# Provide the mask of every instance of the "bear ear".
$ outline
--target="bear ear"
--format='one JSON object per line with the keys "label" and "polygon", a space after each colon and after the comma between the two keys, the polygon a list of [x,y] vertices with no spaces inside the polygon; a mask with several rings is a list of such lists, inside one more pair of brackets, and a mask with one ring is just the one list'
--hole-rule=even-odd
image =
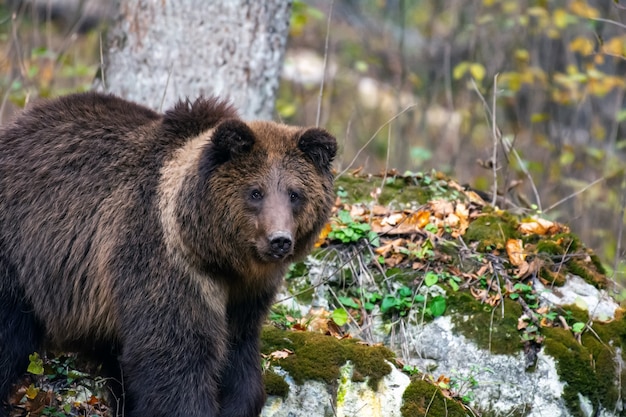
{"label": "bear ear", "polygon": [[302,133],[298,140],[298,148],[322,171],[330,170],[332,162],[336,154],[337,148],[336,138],[323,129],[315,128],[309,128]]}
{"label": "bear ear", "polygon": [[255,141],[255,135],[248,125],[242,121],[237,119],[227,119],[218,125],[212,135],[211,141],[213,145],[212,150],[217,161],[221,163],[225,162],[237,156],[245,154],[251,151]]}
{"label": "bear ear", "polygon": [[214,170],[224,163],[238,156],[243,155],[251,151],[255,141],[255,136],[252,130],[242,121],[238,119],[226,119],[217,125],[212,133],[210,145],[206,146],[202,154],[199,169],[202,178],[208,179]]}

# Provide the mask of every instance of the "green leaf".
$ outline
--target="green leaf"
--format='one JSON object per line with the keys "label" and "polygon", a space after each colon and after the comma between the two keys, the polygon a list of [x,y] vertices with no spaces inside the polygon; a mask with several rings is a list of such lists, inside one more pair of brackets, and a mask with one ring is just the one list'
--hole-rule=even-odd
{"label": "green leaf", "polygon": [[337,308],[339,309],[335,309],[331,315],[332,320],[339,326],[342,326],[346,324],[348,320],[348,312],[343,308]]}
{"label": "green leaf", "polygon": [[399,289],[398,293],[400,297],[409,297],[411,296],[413,292],[412,291],[409,287],[405,286],[404,286]]}
{"label": "green leaf", "polygon": [[357,309],[360,308],[359,304],[351,297],[345,297],[342,296],[338,297],[339,301],[344,307],[348,307]]}
{"label": "green leaf", "polygon": [[43,375],[44,371],[43,364],[43,360],[42,360],[37,352],[34,353],[30,355],[29,356],[29,364],[27,369],[27,373],[28,372],[35,375]]}
{"label": "green leaf", "polygon": [[414,300],[414,303],[424,303],[426,299],[424,295],[422,294],[416,294],[413,300]]}
{"label": "green leaf", "polygon": [[442,296],[436,296],[431,300],[430,305],[430,310],[433,317],[437,317],[441,316],[445,313],[446,307],[446,299]]}
{"label": "green leaf", "polygon": [[[369,242],[372,246],[376,247],[380,246],[380,239],[379,235],[375,232],[373,231],[369,231],[371,232],[368,232],[367,238]],[[380,263],[384,263],[384,259],[383,257],[383,262]]]}
{"label": "green leaf", "polygon": [[584,329],[586,325],[582,322],[577,322],[572,325],[572,331],[575,333],[581,333]]}
{"label": "green leaf", "polygon": [[432,271],[428,271],[425,275],[424,280],[424,284],[428,287],[430,287],[435,284],[439,281],[439,275]]}
{"label": "green leaf", "polygon": [[352,217],[351,217],[349,212],[345,210],[340,210],[337,215],[339,219],[342,223],[347,224],[352,223],[353,221]]}
{"label": "green leaf", "polygon": [[388,312],[392,309],[396,308],[398,304],[398,301],[396,297],[392,295],[388,294],[383,298],[381,305],[381,310],[384,314]]}

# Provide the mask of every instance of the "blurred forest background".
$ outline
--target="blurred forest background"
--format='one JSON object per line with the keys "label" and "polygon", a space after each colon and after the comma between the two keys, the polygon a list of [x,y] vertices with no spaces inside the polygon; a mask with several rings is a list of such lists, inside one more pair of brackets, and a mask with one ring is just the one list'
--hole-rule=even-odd
{"label": "blurred forest background", "polygon": [[[496,178],[500,206],[524,215],[538,214],[570,225],[589,247],[594,248],[619,283],[626,284],[626,239],[623,232],[626,200],[626,111],[624,100],[626,88],[626,3],[613,0],[309,0],[294,2],[289,41],[276,108],[276,118],[288,123],[324,126],[338,137],[342,148],[337,166],[338,172],[360,168],[363,172],[378,173],[394,168],[401,172],[439,170],[478,190],[492,192]],[[0,0],[0,123],[5,123],[15,111],[34,99],[90,89],[101,62],[102,32],[113,13],[114,1],[88,0],[73,9],[50,7],[59,1],[34,0],[41,8],[16,8],[17,0]]]}

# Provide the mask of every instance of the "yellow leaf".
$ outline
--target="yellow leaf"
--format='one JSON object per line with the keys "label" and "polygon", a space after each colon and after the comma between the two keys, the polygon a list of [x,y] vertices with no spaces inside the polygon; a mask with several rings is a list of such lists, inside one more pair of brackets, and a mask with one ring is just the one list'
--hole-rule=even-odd
{"label": "yellow leaf", "polygon": [[453,77],[456,81],[462,78],[468,70],[470,63],[466,61],[463,61],[454,67],[453,72]]}
{"label": "yellow leaf", "polygon": [[569,21],[569,13],[563,9],[559,8],[554,11],[553,16],[553,20],[554,24],[557,28],[562,29],[566,27],[568,25]]}
{"label": "yellow leaf", "polygon": [[320,247],[325,241],[332,228],[329,222],[323,228],[318,237],[318,239],[316,243],[315,242],[315,247]]}
{"label": "yellow leaf", "polygon": [[506,243],[506,248],[507,254],[512,265],[519,266],[525,263],[526,254],[524,252],[523,247],[523,243],[521,239],[509,239]]}
{"label": "yellow leaf", "polygon": [[589,39],[580,36],[571,41],[569,45],[570,49],[574,52],[578,52],[583,55],[590,55],[594,50],[594,42]]}
{"label": "yellow leaf", "polygon": [[39,388],[36,388],[32,383],[26,390],[25,395],[26,395],[28,399],[32,400],[36,398],[36,397],[39,392]]}
{"label": "yellow leaf", "polygon": [[625,46],[624,37],[614,37],[606,41],[605,41],[601,48],[602,52],[606,54],[618,56],[625,56],[626,47]]}
{"label": "yellow leaf", "polygon": [[486,71],[484,66],[482,64],[476,63],[472,63],[469,68],[469,70],[474,79],[478,81],[482,81],[485,76]]}
{"label": "yellow leaf", "polygon": [[586,1],[576,0],[570,4],[570,10],[575,14],[582,17],[591,19],[598,18],[600,14],[598,10],[588,5]]}

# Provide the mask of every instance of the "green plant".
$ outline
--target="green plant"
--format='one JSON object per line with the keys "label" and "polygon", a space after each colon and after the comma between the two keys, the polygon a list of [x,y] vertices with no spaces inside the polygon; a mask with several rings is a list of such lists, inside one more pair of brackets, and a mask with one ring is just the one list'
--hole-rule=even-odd
{"label": "green plant", "polygon": [[365,239],[373,246],[379,246],[380,242],[378,235],[371,228],[369,224],[356,221],[352,218],[349,212],[345,210],[340,210],[337,215],[338,222],[332,222],[331,229],[327,237],[332,240],[336,240],[346,244],[359,242],[360,240]]}
{"label": "green plant", "polygon": [[291,328],[302,316],[300,311],[287,308],[285,305],[280,304],[276,304],[271,308],[269,316],[269,320],[275,324],[279,327],[284,329]]}

